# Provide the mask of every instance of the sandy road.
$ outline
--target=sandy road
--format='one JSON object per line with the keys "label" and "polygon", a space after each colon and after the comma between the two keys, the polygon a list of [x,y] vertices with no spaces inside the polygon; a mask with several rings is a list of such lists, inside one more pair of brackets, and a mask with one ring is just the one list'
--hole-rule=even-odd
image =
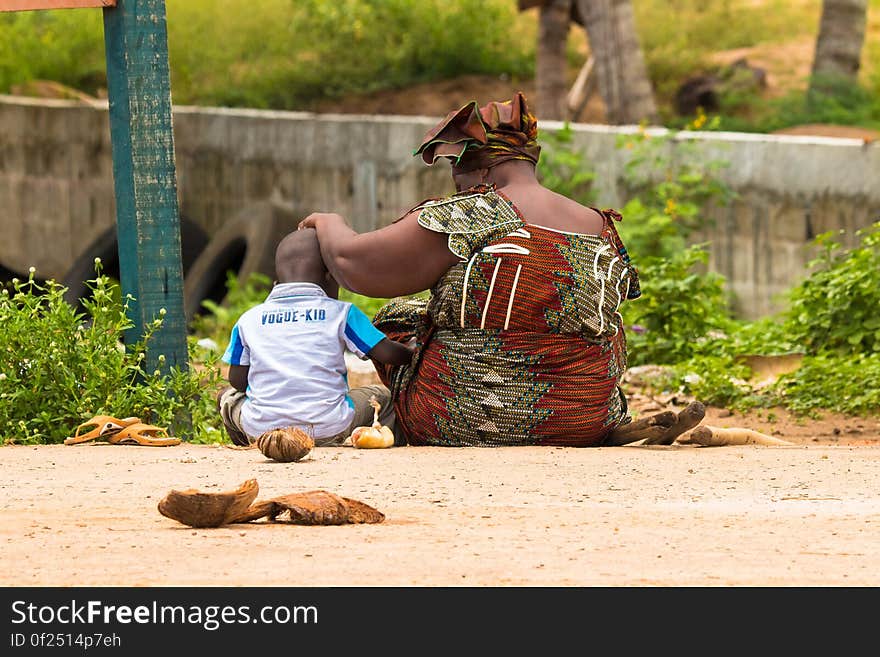
{"label": "sandy road", "polygon": [[[0,538],[4,556],[0,582],[3,586],[239,586],[880,586],[880,446],[824,446],[699,448],[690,446],[575,449],[551,448],[401,448],[359,451],[348,447],[315,449],[303,462],[284,464],[268,461],[258,452],[186,444],[168,448],[98,445],[72,446],[10,446],[0,449]],[[260,523],[194,530],[159,515],[156,502],[171,488],[221,491],[252,477],[258,478],[262,498],[320,488],[368,503],[387,514],[383,524],[312,527]]]}

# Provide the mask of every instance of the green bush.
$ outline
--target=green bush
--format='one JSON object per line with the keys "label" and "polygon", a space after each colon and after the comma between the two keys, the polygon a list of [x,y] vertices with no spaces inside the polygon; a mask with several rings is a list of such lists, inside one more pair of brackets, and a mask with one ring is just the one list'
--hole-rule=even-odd
{"label": "green bush", "polygon": [[[27,281],[15,280],[0,292],[0,422],[3,433],[0,439],[31,443],[58,443],[73,435],[77,426],[94,415],[103,414],[119,417],[136,416],[146,422],[167,426],[185,426],[191,419],[194,433],[182,437],[200,437],[209,417],[216,414],[213,408],[213,390],[219,382],[219,372],[211,360],[198,370],[158,369],[151,372],[145,370],[146,351],[152,337],[162,324],[162,316],[152,321],[139,342],[126,348],[122,344],[123,334],[133,325],[126,315],[128,299],[124,305],[120,302],[117,286],[99,273],[90,283],[91,297],[84,301],[86,314],[79,313],[62,298],[66,288],[51,280],[43,284],[36,282],[33,269]],[[165,358],[160,354],[157,359],[161,364]]]}
{"label": "green bush", "polygon": [[[679,138],[679,131],[670,130],[654,136],[643,128],[636,133],[619,135],[617,139],[617,148],[626,154],[622,179],[626,201],[621,211],[626,219],[618,229],[630,251],[643,257],[668,257],[681,250],[693,234],[708,225],[709,221],[704,214],[705,208],[712,204],[726,205],[735,198],[735,192],[720,179],[720,172],[730,164],[723,160],[706,160],[697,141]],[[703,129],[714,124],[718,119],[709,120],[701,112],[684,129]]]}
{"label": "green bush", "polygon": [[706,263],[709,256],[701,245],[694,245],[681,250],[666,258],[651,258],[640,269],[642,297],[623,306],[622,311],[625,323],[631,330],[628,346],[630,364],[671,364],[690,358],[696,351],[701,342],[714,332],[721,332],[731,325],[724,287],[724,277],[711,272],[699,273],[695,266]]}
{"label": "green bush", "polygon": [[[860,243],[852,249],[844,249],[831,233],[821,235],[814,241],[823,254],[814,261],[812,273],[788,292],[788,309],[774,317],[766,317],[754,322],[729,322],[705,338],[694,339],[689,359],[672,360],[673,369],[655,385],[694,395],[706,403],[742,410],[752,407],[782,406],[798,414],[814,414],[822,410],[856,414],[880,414],[880,320],[876,309],[880,306],[880,226],[880,222],[859,232]],[[758,389],[748,382],[752,373],[736,356],[777,354],[806,353],[797,371],[782,376],[772,385]],[[639,351],[642,336],[637,335],[630,339],[631,360],[636,363],[644,362]],[[688,329],[673,328],[673,336]],[[687,355],[686,351],[674,355]]]}
{"label": "green bush", "polygon": [[748,380],[752,373],[749,367],[726,355],[697,355],[677,363],[672,368],[673,375],[669,382],[672,388],[681,390],[706,404],[742,410],[757,403]]}
{"label": "green bush", "polygon": [[859,245],[846,251],[830,232],[818,236],[814,243],[821,248],[821,255],[810,263],[813,272],[789,293],[790,302],[786,326],[792,339],[802,344],[810,354],[833,351],[842,355],[880,351],[880,259],[880,220],[868,228],[857,231]]}
{"label": "green bush", "polygon": [[807,357],[796,371],[782,376],[768,392],[774,405],[784,406],[796,413],[810,415],[827,410],[854,415],[858,414],[877,415],[880,411],[880,353],[870,352],[842,356],[830,353]]}
{"label": "green bush", "polygon": [[[711,335],[727,328],[732,323],[723,276],[705,271],[709,256],[703,245],[689,244],[692,235],[708,223],[703,210],[711,202],[726,204],[734,195],[721,181],[717,174],[726,162],[702,162],[696,143],[679,139],[675,130],[654,137],[644,129],[632,135],[621,135],[616,146],[627,154],[624,170],[624,193],[628,199],[620,210],[624,218],[617,228],[639,272],[643,296],[621,307],[625,324],[633,328],[629,343],[630,362],[634,364],[670,364],[693,357],[699,345]],[[690,127],[701,125],[707,120],[701,114]]]}

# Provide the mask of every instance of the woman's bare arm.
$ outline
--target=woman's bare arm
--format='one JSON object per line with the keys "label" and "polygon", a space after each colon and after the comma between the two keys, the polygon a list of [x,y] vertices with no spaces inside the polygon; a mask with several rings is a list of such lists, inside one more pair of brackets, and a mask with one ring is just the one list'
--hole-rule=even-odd
{"label": "woman's bare arm", "polygon": [[328,269],[341,286],[357,293],[373,297],[392,297],[411,294],[428,289],[459,259],[449,251],[447,244],[448,236],[425,229],[417,223],[418,212],[412,212],[393,224],[374,231],[360,234],[353,230],[341,215],[329,213],[313,213],[300,222],[299,229],[314,227],[317,231],[322,256]]}

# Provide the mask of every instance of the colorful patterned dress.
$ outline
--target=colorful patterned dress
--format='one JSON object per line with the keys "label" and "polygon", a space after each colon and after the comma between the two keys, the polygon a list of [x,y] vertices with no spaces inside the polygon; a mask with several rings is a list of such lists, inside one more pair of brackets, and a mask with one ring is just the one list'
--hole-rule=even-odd
{"label": "colorful patterned dress", "polygon": [[415,334],[418,347],[411,366],[378,366],[381,379],[392,389],[399,429],[411,445],[468,446],[534,445],[598,446],[612,429],[629,420],[624,397],[618,386],[626,368],[626,341],[618,308],[623,301],[640,296],[637,274],[612,222],[621,216],[611,211],[602,212],[605,227],[599,236],[564,232],[525,222],[512,202],[491,186],[480,186],[450,197],[422,203],[418,223],[427,229],[448,234],[450,250],[461,258],[432,288],[430,299],[395,299],[378,312],[373,323],[393,339],[405,340]]}

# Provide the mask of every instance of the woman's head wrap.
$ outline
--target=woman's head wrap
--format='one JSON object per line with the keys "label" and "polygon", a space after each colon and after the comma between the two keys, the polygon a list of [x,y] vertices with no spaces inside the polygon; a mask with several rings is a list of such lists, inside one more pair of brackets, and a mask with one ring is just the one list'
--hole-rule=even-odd
{"label": "woman's head wrap", "polygon": [[453,166],[463,171],[492,167],[512,159],[525,160],[537,164],[541,147],[537,143],[537,119],[529,110],[525,98],[521,92],[517,92],[512,100],[501,102],[493,101],[480,108],[475,101],[471,101],[459,109],[451,112],[436,126],[429,131],[413,154],[420,155],[426,164],[433,164],[438,158],[445,157],[452,161]]}

